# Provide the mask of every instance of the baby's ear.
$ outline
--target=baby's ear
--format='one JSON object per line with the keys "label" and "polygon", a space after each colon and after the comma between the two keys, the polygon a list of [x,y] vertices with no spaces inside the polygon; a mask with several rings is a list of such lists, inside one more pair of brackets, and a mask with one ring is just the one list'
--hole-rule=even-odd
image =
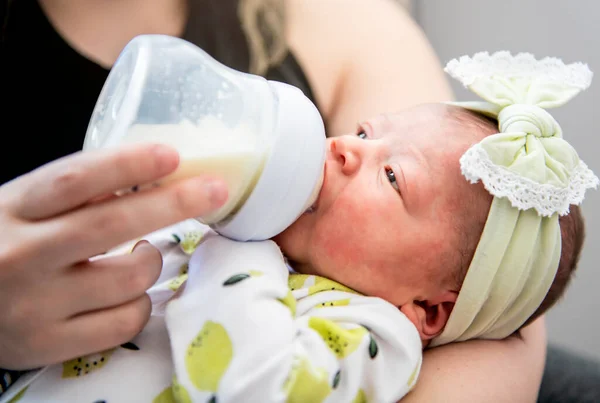
{"label": "baby's ear", "polygon": [[401,312],[403,312],[416,327],[420,334],[421,340],[430,340],[439,335],[443,330],[448,320],[454,306],[458,293],[454,291],[445,291],[435,297],[427,300],[415,301],[406,304],[400,307]]}

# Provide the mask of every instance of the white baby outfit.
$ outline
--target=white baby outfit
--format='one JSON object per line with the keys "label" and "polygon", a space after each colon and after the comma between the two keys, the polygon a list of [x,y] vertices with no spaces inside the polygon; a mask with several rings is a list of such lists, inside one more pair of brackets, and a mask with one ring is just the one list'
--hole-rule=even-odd
{"label": "white baby outfit", "polygon": [[[291,274],[279,248],[271,241],[240,243],[221,237],[195,221],[190,220],[152,234],[145,238],[161,250],[164,259],[162,275],[149,293],[153,302],[153,316],[140,335],[120,347],[46,368],[21,379],[2,397],[2,401],[37,402],[119,403],[124,402],[261,402],[396,402],[410,390],[417,378],[422,357],[421,340],[415,327],[396,307],[381,299],[363,296],[333,281],[313,276]],[[168,302],[185,279],[186,284],[179,298]],[[128,253],[132,244],[120,249],[117,253]]]}

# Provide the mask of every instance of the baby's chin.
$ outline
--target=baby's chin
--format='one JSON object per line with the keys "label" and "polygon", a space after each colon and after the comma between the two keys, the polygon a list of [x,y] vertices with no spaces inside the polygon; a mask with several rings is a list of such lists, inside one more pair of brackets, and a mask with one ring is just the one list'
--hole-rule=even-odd
{"label": "baby's chin", "polygon": [[283,254],[287,257],[294,260],[301,260],[306,253],[307,249],[308,239],[307,235],[308,229],[305,220],[306,213],[300,216],[295,222],[279,234],[272,238],[272,239],[280,248]]}
{"label": "baby's chin", "polygon": [[284,256],[288,259],[294,255],[295,246],[294,238],[287,229],[282,232],[271,239],[273,241],[277,244],[281,251]]}
{"label": "baby's chin", "polygon": [[307,242],[302,235],[301,227],[296,227],[293,225],[271,239],[279,246],[282,253],[292,268],[297,272],[303,274],[315,274],[308,263],[307,250]]}
{"label": "baby's chin", "polygon": [[278,245],[284,255],[286,255],[285,241],[286,237],[285,232],[284,230],[283,232],[279,234],[272,238],[270,239],[273,241]]}

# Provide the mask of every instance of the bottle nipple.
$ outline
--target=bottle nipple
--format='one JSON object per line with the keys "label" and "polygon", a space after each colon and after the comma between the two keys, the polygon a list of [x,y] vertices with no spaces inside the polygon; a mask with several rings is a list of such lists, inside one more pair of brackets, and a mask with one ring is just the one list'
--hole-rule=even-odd
{"label": "bottle nipple", "polygon": [[319,178],[308,200],[303,209],[306,213],[310,213],[314,212],[322,187],[324,180],[324,170],[322,170]]}

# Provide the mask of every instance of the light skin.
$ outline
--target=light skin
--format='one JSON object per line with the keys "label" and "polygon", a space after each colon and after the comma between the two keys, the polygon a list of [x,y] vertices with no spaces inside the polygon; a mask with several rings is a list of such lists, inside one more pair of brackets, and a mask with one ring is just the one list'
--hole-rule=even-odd
{"label": "light skin", "polygon": [[[380,113],[394,112],[419,103],[452,100],[452,93],[434,52],[415,22],[391,0],[286,0],[286,39],[308,78],[331,135],[352,132],[355,122]],[[545,354],[545,328],[541,320],[524,330],[523,337],[500,341],[467,342],[426,351],[419,384],[403,401],[411,402],[486,401],[492,396],[495,402],[534,402],[540,384]],[[133,36],[144,33],[180,35],[186,22],[186,9],[184,0],[141,0],[101,1],[40,0],[41,5],[58,31],[77,51],[106,67],[111,66],[121,49]],[[121,311],[119,323],[135,323],[126,329],[105,325],[111,321],[101,316],[87,316],[89,331],[79,326],[80,335],[59,331],[66,322],[35,324],[25,315],[0,315],[0,329],[18,328],[18,333],[0,334],[0,357],[11,357],[6,361],[0,361],[0,366],[20,368],[45,365],[101,349],[111,341],[114,345],[134,334],[147,319],[149,312],[145,305],[139,303],[138,308]],[[174,223],[182,216],[191,217],[210,207],[209,196],[182,184],[184,191],[178,186],[165,188],[160,200],[154,199],[154,211],[144,211],[144,217],[132,213],[121,232],[132,239],[169,222]],[[3,243],[2,253],[11,255],[10,265],[0,258],[0,277],[23,276],[18,282],[5,282],[21,289],[21,293],[9,294],[17,300],[1,299],[0,303],[25,301],[30,294],[55,302],[57,293],[52,287],[40,287],[39,276],[24,276],[33,258],[31,251],[14,242]],[[150,253],[150,265],[139,254],[126,265],[113,261],[113,269],[135,274],[139,281],[127,283],[118,294],[145,298],[140,285],[153,281],[161,257]],[[27,234],[38,234],[36,245],[53,245],[54,239],[46,227],[34,226],[18,217],[3,212],[0,219],[3,234],[19,234],[27,241]],[[113,154],[98,158],[89,155],[67,158],[65,165],[72,165],[77,157],[88,166],[79,172],[81,181],[101,195],[107,188],[94,185],[105,164],[116,167]],[[69,283],[71,272],[65,268],[52,271],[56,281],[61,280],[66,292],[60,294],[70,306],[77,307],[85,297],[68,291],[85,286],[83,278]],[[199,203],[173,216],[166,206],[179,197],[194,199]],[[60,175],[45,166],[36,175],[46,183],[54,183]],[[26,194],[29,186],[25,178],[19,178],[10,185],[11,193]],[[110,282],[112,271],[97,271],[95,279],[99,284]],[[17,201],[8,197],[8,188],[0,189],[0,207]],[[73,227],[64,227],[58,232],[65,236],[75,233],[84,224],[78,221]],[[57,245],[54,253],[68,256],[77,252],[71,247]],[[109,295],[98,295],[98,304],[104,309],[111,307]],[[155,160],[142,152],[131,159],[140,163]],[[121,179],[140,184],[139,173]],[[143,200],[131,198],[123,203],[135,210],[135,204]],[[116,235],[113,229],[106,228],[101,238],[106,239]],[[136,217],[146,221],[148,228],[135,227]],[[63,190],[56,199],[71,198],[69,191]],[[40,195],[39,204],[49,203],[47,196]],[[95,219],[101,210],[94,210],[88,218]],[[63,215],[70,216],[72,209],[65,206]],[[37,251],[37,259],[44,259],[44,251]],[[91,242],[106,245],[99,238]],[[35,341],[35,334],[45,335]]]}
{"label": "light skin", "polygon": [[[470,145],[485,136],[485,132],[465,129],[447,116],[447,106],[431,104],[416,107],[397,114],[379,116],[361,123],[355,133],[328,139],[324,183],[314,210],[304,214],[290,227],[275,239],[299,272],[331,278],[364,294],[380,297],[397,306],[414,323],[424,343],[439,334],[445,325],[457,296],[454,272],[458,270],[455,249],[460,240],[454,223],[465,214],[454,215],[461,209],[468,208],[475,214],[485,214],[489,201],[480,185],[470,185],[460,173],[459,158]],[[460,201],[474,200],[468,207]]]}
{"label": "light skin", "polygon": [[45,363],[60,361],[92,351],[100,351],[130,340],[144,327],[151,310],[150,300],[145,291],[158,279],[161,268],[161,254],[148,243],[140,243],[131,254],[89,262],[88,257],[98,255],[117,245],[191,216],[201,215],[223,204],[227,196],[227,189],[222,181],[205,176],[121,198],[111,196],[118,190],[155,180],[175,170],[179,162],[176,150],[162,146],[144,145],[74,156],[57,161],[0,187],[0,303],[3,308],[0,330],[0,367],[20,369],[33,368]]}

